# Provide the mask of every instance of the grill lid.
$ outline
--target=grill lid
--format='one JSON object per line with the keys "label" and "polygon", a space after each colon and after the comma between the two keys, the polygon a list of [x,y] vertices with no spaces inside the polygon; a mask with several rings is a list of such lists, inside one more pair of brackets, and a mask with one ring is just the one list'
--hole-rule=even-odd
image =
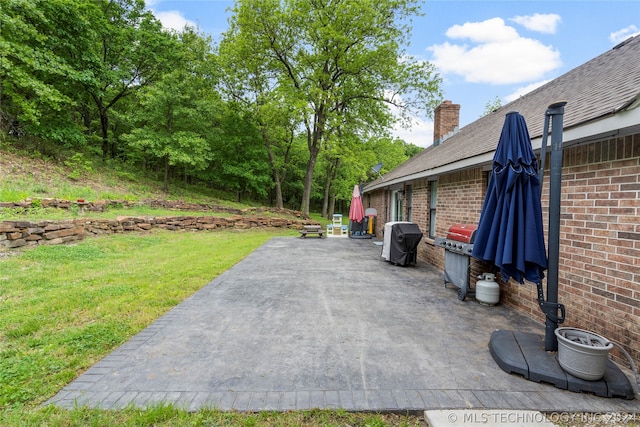
{"label": "grill lid", "polygon": [[454,224],[448,230],[446,238],[448,239],[471,244],[474,243],[476,233],[478,226],[477,224]]}

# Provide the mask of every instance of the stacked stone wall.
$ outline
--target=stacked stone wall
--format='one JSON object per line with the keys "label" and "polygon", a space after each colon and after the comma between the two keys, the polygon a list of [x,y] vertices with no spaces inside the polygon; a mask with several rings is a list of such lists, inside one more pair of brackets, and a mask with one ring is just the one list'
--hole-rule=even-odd
{"label": "stacked stone wall", "polygon": [[[318,223],[306,217],[301,212],[272,208],[257,208],[239,209],[186,203],[182,202],[150,201],[145,203],[150,207],[176,210],[193,211],[204,210],[235,214],[227,217],[215,216],[176,216],[160,217],[138,216],[122,216],[112,220],[91,218],[82,218],[70,220],[50,220],[36,221],[10,220],[0,222],[0,251],[28,246],[64,244],[81,240],[86,237],[126,232],[142,232],[154,229],[162,229],[180,231],[202,231],[224,229],[244,229],[272,227],[300,230],[306,225],[314,225]],[[110,206],[132,206],[134,202],[113,202],[107,201],[87,203],[83,202],[72,202],[54,199],[41,199],[22,202],[1,202],[0,208],[24,208],[43,207],[69,209],[74,205],[86,211],[105,211]],[[285,214],[291,218],[272,217],[263,214],[267,212]]]}
{"label": "stacked stone wall", "polygon": [[238,215],[258,214],[267,212],[293,216],[299,218],[308,218],[302,212],[283,208],[265,207],[236,208],[211,204],[203,204],[180,201],[158,200],[129,201],[125,200],[109,200],[91,201],[79,200],[73,201],[61,199],[49,198],[31,198],[24,201],[16,202],[0,202],[0,209],[18,209],[47,208],[67,210],[80,210],[86,212],[104,212],[114,208],[118,208],[147,207],[157,209],[163,209],[180,211],[228,213]]}

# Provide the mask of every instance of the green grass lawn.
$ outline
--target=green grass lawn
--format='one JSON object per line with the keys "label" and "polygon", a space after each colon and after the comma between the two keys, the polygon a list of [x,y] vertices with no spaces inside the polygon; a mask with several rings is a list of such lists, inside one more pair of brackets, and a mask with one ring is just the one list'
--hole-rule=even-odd
{"label": "green grass lawn", "polygon": [[131,408],[120,411],[105,411],[82,408],[70,410],[39,406],[89,367],[268,240],[276,236],[297,236],[296,230],[263,230],[200,232],[189,233],[161,231],[145,234],[132,233],[91,238],[74,245],[42,246],[22,251],[16,256],[0,257],[0,425],[7,426],[154,425],[158,426],[269,425],[349,425],[356,426],[419,425],[418,418],[373,414],[354,414],[341,411],[306,411],[287,413],[238,414],[209,410],[190,413],[171,407],[160,406],[146,410]]}

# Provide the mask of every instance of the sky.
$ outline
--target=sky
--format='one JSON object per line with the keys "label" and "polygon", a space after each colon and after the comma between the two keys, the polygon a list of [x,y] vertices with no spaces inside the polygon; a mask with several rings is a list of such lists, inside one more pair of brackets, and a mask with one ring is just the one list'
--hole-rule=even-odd
{"label": "sky", "polygon": [[[629,37],[640,34],[640,0],[611,0],[607,1],[585,0],[529,1],[513,0],[487,1],[428,0],[422,6],[423,16],[413,18],[413,29],[406,52],[419,60],[425,60],[434,64],[443,81],[441,86],[444,98],[460,105],[460,128],[474,121],[484,114],[488,104],[494,104],[497,98],[503,105],[604,53]],[[201,32],[211,36],[214,42],[218,42],[227,25],[233,0],[147,0],[146,5],[162,23],[164,27],[179,30],[188,25],[195,27]],[[410,130],[395,129],[393,135],[422,147],[431,146],[433,139],[433,119],[426,117],[416,117]]]}

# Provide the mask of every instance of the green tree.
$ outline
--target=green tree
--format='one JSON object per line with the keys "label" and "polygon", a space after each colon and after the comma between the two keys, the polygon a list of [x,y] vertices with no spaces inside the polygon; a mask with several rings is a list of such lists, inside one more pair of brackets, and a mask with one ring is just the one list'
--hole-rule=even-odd
{"label": "green tree", "polygon": [[295,139],[295,133],[300,124],[301,111],[287,98],[285,93],[276,86],[276,76],[269,68],[269,61],[260,54],[255,52],[252,46],[242,44],[242,39],[234,43],[227,39],[220,44],[220,62],[226,72],[224,90],[232,100],[240,105],[253,117],[260,132],[260,137],[266,150],[268,162],[271,170],[272,185],[275,197],[275,206],[280,208],[284,206],[282,188],[291,167],[291,152]]}
{"label": "green tree", "polygon": [[[301,210],[308,214],[316,162],[326,140],[329,128],[334,127],[342,111],[362,112],[362,105],[395,105],[402,113],[425,109],[431,111],[438,103],[440,80],[431,64],[417,61],[406,55],[401,46],[407,43],[410,28],[408,19],[420,12],[414,0],[246,0],[235,3],[229,29],[223,39],[232,49],[263,61],[266,80],[278,85],[290,105],[303,107],[301,118],[304,128],[309,155],[304,182]],[[384,126],[390,126],[392,122],[389,110],[378,116]],[[353,125],[367,126],[366,121],[354,121]],[[384,112],[384,108],[377,108],[377,112]],[[356,103],[358,108],[350,107]]]}
{"label": "green tree", "polygon": [[502,106],[502,101],[497,95],[493,100],[488,102],[485,104],[485,108],[481,117],[482,117],[489,114]]}
{"label": "green tree", "polygon": [[0,12],[0,128],[6,130],[15,125],[23,132],[60,143],[81,143],[84,139],[80,125],[74,117],[77,101],[77,89],[80,84],[91,88],[96,83],[91,71],[78,66],[76,57],[83,55],[86,63],[92,63],[95,59],[90,53],[93,26],[86,17],[86,10],[92,7],[79,1],[65,0],[3,0]]}
{"label": "green tree", "polygon": [[345,200],[349,199],[354,185],[360,183],[361,179],[361,155],[366,148],[364,143],[355,135],[350,134],[338,129],[335,140],[331,138],[326,141],[325,146],[320,164],[325,166],[320,168],[320,171],[324,171],[322,176],[323,186],[322,216],[330,219],[335,211],[336,200]]}
{"label": "green tree", "polygon": [[90,19],[96,35],[92,47],[92,52],[100,61],[86,64],[87,68],[97,79],[97,85],[85,86],[85,91],[96,109],[99,120],[103,158],[117,155],[116,139],[109,137],[109,111],[122,99],[160,79],[165,71],[175,65],[177,57],[177,45],[173,36],[162,29],[162,25],[151,12],[145,10],[144,0],[95,0]]}
{"label": "green tree", "polygon": [[270,175],[270,170],[264,146],[261,141],[260,130],[253,115],[236,103],[227,103],[224,109],[219,124],[220,135],[214,142],[215,146],[208,171],[208,179],[223,189],[234,193],[237,201],[241,201],[245,197],[266,199],[271,184]]}
{"label": "green tree", "polygon": [[139,90],[139,105],[135,113],[137,127],[122,137],[130,146],[162,161],[164,181],[164,190],[168,191],[170,168],[174,166],[187,167],[193,171],[205,170],[211,157],[211,144],[208,139],[211,135],[211,125],[216,119],[217,109],[221,101],[212,89],[216,82],[214,75],[215,66],[210,47],[210,40],[201,37],[192,30],[187,28],[179,36],[179,42],[177,50],[180,54],[172,71],[167,73],[157,82]]}
{"label": "green tree", "polygon": [[275,206],[279,208],[284,207],[284,202],[282,190],[283,184],[289,175],[289,171],[293,166],[291,162],[292,158],[292,150],[296,141],[295,136],[298,123],[294,114],[295,109],[288,105],[285,100],[274,97],[270,97],[263,105],[259,105],[259,112],[258,121],[261,137],[266,149],[269,164],[271,171],[273,186],[275,194]]}

